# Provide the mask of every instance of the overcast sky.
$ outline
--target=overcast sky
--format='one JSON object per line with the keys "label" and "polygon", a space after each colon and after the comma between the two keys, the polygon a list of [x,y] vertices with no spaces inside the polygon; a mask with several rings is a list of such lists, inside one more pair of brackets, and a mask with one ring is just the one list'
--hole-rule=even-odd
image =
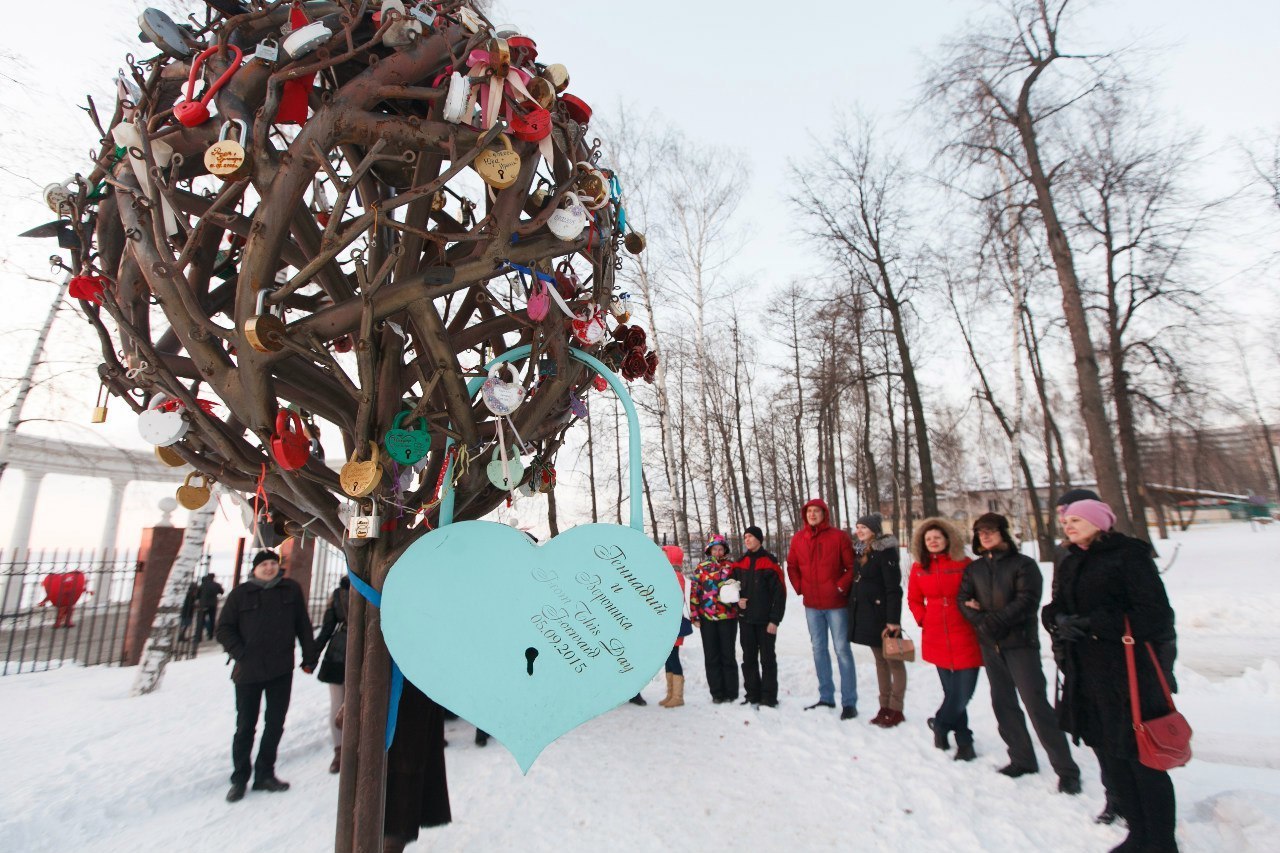
{"label": "overcast sky", "polygon": [[[795,214],[788,206],[787,161],[803,159],[831,125],[835,112],[857,108],[876,117],[903,149],[931,148],[920,118],[910,116],[930,53],[991,5],[967,0],[916,0],[900,3],[611,3],[559,0],[495,3],[494,22],[515,24],[537,40],[541,60],[568,65],[573,91],[606,115],[625,107],[635,117],[679,129],[692,144],[724,148],[750,179],[739,216],[752,235],[734,269],[757,288],[743,297],[752,310],[769,310],[765,294],[779,283],[817,271],[793,229]],[[7,366],[0,375],[18,374],[28,357],[32,334],[55,291],[23,275],[47,275],[53,241],[18,240],[14,234],[53,218],[41,200],[41,187],[85,168],[96,135],[78,107],[93,92],[105,117],[111,113],[111,79],[126,52],[148,53],[137,41],[135,19],[146,3],[77,0],[49,9],[39,6],[6,6],[7,25],[0,28],[0,142],[6,155],[0,166],[0,244],[4,250],[0,348]],[[1187,0],[1126,0],[1085,5],[1066,37],[1079,50],[1111,50],[1137,45],[1130,66],[1157,85],[1157,104],[1190,127],[1203,130],[1207,160],[1203,174],[1213,193],[1228,192],[1243,176],[1236,143],[1280,134],[1280,50],[1280,4],[1272,0],[1223,0],[1213,5]],[[33,413],[68,418],[70,424],[31,426],[79,441],[102,439],[143,447],[132,422],[118,402],[106,427],[87,425],[95,386],[72,387],[73,402],[34,396]],[[97,520],[70,526],[45,508],[63,503],[99,513],[107,484],[50,478],[42,496],[36,542],[91,545],[97,542]],[[172,492],[169,486],[132,487],[122,531],[154,521],[156,498]],[[10,473],[0,485],[0,544],[8,541],[22,476]],[[68,311],[54,331],[61,340],[87,333],[87,328]],[[1239,233],[1264,233],[1265,220],[1240,222]],[[1276,251],[1273,227],[1258,250]],[[60,357],[74,356],[78,348],[61,345]]]}

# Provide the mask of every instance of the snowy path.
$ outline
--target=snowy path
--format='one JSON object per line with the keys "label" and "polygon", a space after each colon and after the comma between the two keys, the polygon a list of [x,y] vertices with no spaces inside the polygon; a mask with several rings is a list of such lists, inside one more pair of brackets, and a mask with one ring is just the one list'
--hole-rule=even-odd
{"label": "snowy path", "polygon": [[[782,705],[776,710],[709,704],[696,638],[684,650],[690,705],[673,710],[625,705],[561,738],[524,777],[499,743],[478,749],[465,722],[448,723],[450,785],[455,823],[426,833],[415,849],[447,851],[731,850],[1104,851],[1120,841],[1122,830],[1092,824],[1103,798],[1092,753],[1076,750],[1086,781],[1082,797],[1059,796],[1046,761],[1039,775],[1011,781],[993,772],[1005,761],[983,680],[970,708],[980,758],[965,765],[932,748],[925,722],[942,695],[932,666],[911,664],[905,724],[887,732],[866,724],[874,709],[875,672],[868,650],[857,648],[861,717],[845,723],[829,712],[800,710],[816,693],[806,631],[797,606],[780,632]],[[133,671],[108,668],[72,669],[0,679],[0,701],[6,725],[0,735],[0,851],[218,851],[321,851],[331,850],[337,780],[328,774],[327,689],[299,673],[278,769],[294,788],[279,796],[251,792],[240,805],[225,804],[233,714],[231,685],[219,654],[172,666],[159,693],[137,699],[127,698]],[[1262,553],[1280,543],[1280,530],[1240,540],[1235,528],[1185,533],[1181,556],[1166,580],[1179,613],[1181,706],[1196,729],[1196,761],[1173,773],[1179,801],[1179,835],[1184,851],[1280,851],[1280,656],[1256,638],[1275,638],[1280,590]],[[652,704],[662,693],[657,679],[644,693]],[[1260,666],[1241,660],[1241,648],[1259,657]]]}

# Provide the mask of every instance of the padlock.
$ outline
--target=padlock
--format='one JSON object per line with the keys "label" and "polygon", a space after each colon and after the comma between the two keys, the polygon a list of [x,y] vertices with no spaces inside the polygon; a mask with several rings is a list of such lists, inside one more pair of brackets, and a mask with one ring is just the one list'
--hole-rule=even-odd
{"label": "padlock", "polygon": [[576,393],[570,392],[569,397],[569,409],[573,416],[580,419],[587,419],[589,416],[589,410],[585,400],[577,395]]}
{"label": "padlock", "polygon": [[490,39],[487,44],[488,64],[494,76],[501,78],[506,78],[510,72],[511,54],[506,38],[495,37]]}
{"label": "padlock", "polygon": [[74,298],[91,302],[100,305],[102,304],[102,295],[108,282],[104,277],[95,275],[78,275],[71,278],[68,284],[68,294]]}
{"label": "padlock", "polygon": [[[197,510],[206,504],[212,496],[211,485],[213,481],[205,474],[193,471],[187,474],[183,484],[176,490],[176,498],[183,507],[189,510]],[[201,482],[198,486],[192,484],[193,478],[199,478]]]}
{"label": "padlock", "polygon": [[538,52],[536,44],[533,39],[515,32],[509,33],[504,30],[499,30],[498,35],[506,38],[510,49],[512,62],[518,66],[532,66],[536,60]]}
{"label": "padlock", "polygon": [[170,447],[162,446],[156,446],[154,449],[155,456],[159,462],[168,467],[176,468],[185,466],[186,462],[179,454]]}
{"label": "padlock", "polygon": [[535,273],[533,282],[527,302],[527,312],[529,319],[535,322],[540,322],[548,315],[550,303],[550,294],[546,283]]}
{"label": "padlock", "polygon": [[[404,3],[399,0],[383,0],[381,7],[381,18],[380,23],[384,24],[389,20],[393,21],[383,34],[383,44],[389,47],[396,48],[410,46],[421,35],[423,28],[422,22],[415,17],[411,17],[406,10]],[[393,18],[386,13],[393,12],[398,14]]]}
{"label": "padlock", "polygon": [[593,387],[600,392],[605,392],[608,388],[608,382],[606,378],[600,374],[596,374],[592,380]]}
{"label": "padlock", "polygon": [[310,442],[298,413],[290,410],[282,410],[277,412],[275,423],[275,433],[271,438],[270,443],[272,454],[279,466],[285,470],[297,470],[305,466],[310,456],[311,450]]}
{"label": "padlock", "polygon": [[185,101],[174,106],[173,114],[184,127],[192,128],[201,125],[210,118],[209,104],[218,91],[224,86],[237,71],[243,57],[242,51],[234,45],[226,45],[226,49],[231,52],[232,58],[226,70],[207,89],[199,99],[195,99],[195,87],[204,63],[211,56],[223,49],[222,45],[215,45],[199,53],[193,61],[187,83]]}
{"label": "padlock", "polygon": [[588,220],[586,208],[575,193],[570,192],[566,194],[566,206],[558,209],[552,213],[548,220],[548,228],[558,238],[564,241],[571,241],[576,240],[587,226]]}
{"label": "padlock", "polygon": [[426,456],[430,448],[430,435],[426,430],[404,428],[403,423],[409,412],[401,412],[396,415],[390,428],[384,438],[383,444],[391,458],[401,465],[412,466]]}
{"label": "padlock", "polygon": [[524,466],[514,447],[510,455],[504,460],[502,456],[504,447],[495,448],[492,459],[486,467],[486,473],[491,483],[496,487],[505,491],[511,491],[517,488],[524,476]]}
{"label": "padlock", "polygon": [[558,63],[547,66],[542,74],[553,86],[557,93],[563,93],[567,88],[570,81],[569,74],[565,65]]}
{"label": "padlock", "polygon": [[144,40],[153,44],[167,55],[177,59],[182,59],[191,55],[193,51],[190,45],[191,37],[163,11],[153,8],[148,8],[141,13],[137,22]]}
{"label": "padlock", "polygon": [[329,41],[335,31],[329,27],[330,21],[328,17],[302,26],[290,33],[282,42],[280,47],[289,58],[295,60],[313,52]]}
{"label": "padlock", "polygon": [[[488,372],[488,377],[484,382],[481,389],[482,400],[492,413],[499,416],[509,415],[517,409],[524,399],[526,392],[514,370],[508,362],[492,364]],[[499,376],[499,371],[505,368],[512,377],[512,381],[503,381]]]}
{"label": "padlock", "polygon": [[55,183],[46,186],[43,191],[43,197],[46,204],[55,214],[60,215],[71,212],[71,200],[75,194],[72,189],[75,179],[70,178],[60,184]]}
{"label": "padlock", "polygon": [[382,520],[377,511],[376,502],[371,502],[371,507],[368,513],[364,512],[362,507],[357,505],[348,517],[347,532],[348,538],[359,541],[379,538]]}
{"label": "padlock", "polygon": [[409,10],[409,14],[425,26],[429,27],[433,26],[437,17],[437,13],[431,7],[429,3],[424,0],[416,5],[416,6]]}
{"label": "padlock", "polygon": [[[231,119],[223,123],[219,135],[219,140],[209,147],[204,154],[204,165],[209,172],[225,181],[235,181],[247,177],[250,171],[250,163],[243,143],[247,140],[247,123],[240,119]],[[233,139],[230,134],[233,130],[237,131]]]}
{"label": "padlock", "polygon": [[579,97],[567,93],[562,93],[559,100],[564,106],[567,113],[571,119],[581,125],[589,124],[593,112],[590,106]]}
{"label": "padlock", "polygon": [[638,255],[645,250],[647,243],[642,233],[631,230],[623,237],[623,244],[627,251],[634,255]]}
{"label": "padlock", "polygon": [[605,313],[596,306],[592,306],[589,310],[581,315],[576,316],[571,322],[574,336],[582,343],[588,346],[592,346],[600,342],[605,336],[607,329],[605,318]]}
{"label": "padlock", "polygon": [[368,441],[370,460],[362,462],[358,460],[355,451],[340,470],[340,483],[345,493],[354,498],[363,498],[371,494],[380,482],[382,474],[378,445],[372,441]]}
{"label": "padlock", "polygon": [[581,162],[576,165],[579,172],[575,182],[577,188],[584,198],[584,202],[591,210],[597,210],[605,206],[610,200],[609,184],[602,174],[588,163]]}
{"label": "padlock", "polygon": [[544,358],[539,360],[538,365],[538,373],[539,377],[553,377],[557,375],[558,369],[556,361],[550,358]]}
{"label": "padlock", "polygon": [[474,168],[485,183],[497,189],[504,189],[513,185],[516,181],[521,169],[521,158],[514,150],[510,140],[505,134],[499,134],[497,138],[502,147],[501,149],[487,149],[481,152],[473,162]]}
{"label": "padlock", "polygon": [[[287,333],[285,323],[282,316],[283,307],[269,310],[266,306],[266,299],[273,290],[264,289],[258,292],[256,304],[256,315],[244,323],[244,334],[251,347],[258,352],[267,353],[280,351],[283,347],[281,340]],[[281,314],[272,313],[272,310],[279,310]]]}
{"label": "padlock", "polygon": [[252,58],[267,64],[273,64],[277,62],[279,57],[279,45],[276,40],[269,38],[264,38],[256,47]]}
{"label": "padlock", "polygon": [[544,77],[532,77],[526,84],[526,89],[529,94],[538,105],[549,110],[555,103],[556,92],[553,84]]}
{"label": "padlock", "polygon": [[182,415],[180,405],[159,394],[147,410],[141,413],[138,420],[138,429],[143,439],[154,445],[167,446],[175,443],[183,438],[191,426]]}
{"label": "padlock", "polygon": [[467,107],[469,100],[471,87],[469,81],[457,72],[451,72],[441,117],[446,121],[455,124],[461,123],[467,117]]}
{"label": "padlock", "polygon": [[473,34],[476,34],[486,27],[483,20],[472,10],[465,6],[458,8],[456,13],[460,22],[467,31]]}
{"label": "padlock", "polygon": [[619,323],[625,324],[629,321],[632,311],[632,307],[629,293],[623,292],[612,297],[610,305],[610,310]]}
{"label": "padlock", "polygon": [[109,394],[105,384],[101,384],[91,419],[91,422],[95,424],[104,423],[107,419],[107,403],[109,399]]}
{"label": "padlock", "polygon": [[514,105],[507,115],[508,128],[513,136],[523,141],[530,142],[538,142],[546,138],[551,133],[552,119],[549,110],[537,104],[525,101]]}
{"label": "padlock", "polygon": [[276,510],[268,509],[258,514],[255,520],[255,538],[262,547],[271,548],[278,546],[288,537],[287,526],[288,522],[286,518]]}

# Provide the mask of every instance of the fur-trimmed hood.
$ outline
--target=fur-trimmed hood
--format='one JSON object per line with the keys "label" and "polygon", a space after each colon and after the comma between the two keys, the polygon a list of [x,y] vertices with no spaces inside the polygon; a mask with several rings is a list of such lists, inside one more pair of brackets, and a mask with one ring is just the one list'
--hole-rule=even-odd
{"label": "fur-trimmed hood", "polygon": [[872,550],[880,551],[890,549],[898,549],[899,543],[895,536],[891,534],[884,534],[874,539],[870,542]]}
{"label": "fur-trimmed hood", "polygon": [[949,520],[939,517],[931,517],[923,520],[917,525],[912,537],[912,557],[923,566],[927,563],[925,557],[927,553],[924,543],[925,533],[932,529],[941,529],[948,541],[947,555],[952,559],[958,561],[963,559],[965,543],[963,537]]}

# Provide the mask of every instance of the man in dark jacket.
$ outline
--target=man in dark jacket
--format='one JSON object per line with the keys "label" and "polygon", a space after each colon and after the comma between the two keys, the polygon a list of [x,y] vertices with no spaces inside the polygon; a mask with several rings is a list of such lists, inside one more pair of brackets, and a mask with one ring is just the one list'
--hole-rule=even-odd
{"label": "man in dark jacket", "polygon": [[1008,747],[1010,762],[998,772],[1013,778],[1039,771],[1022,710],[1018,703],[1019,697],[1059,779],[1058,791],[1074,795],[1081,792],[1080,772],[1047,698],[1047,686],[1039,654],[1038,615],[1043,585],[1042,576],[1036,561],[1020,553],[1009,531],[1008,519],[994,512],[979,516],[974,525],[973,552],[980,556],[965,571],[957,598],[961,612],[974,627],[978,635],[999,732]]}
{"label": "man in dark jacket", "polygon": [[236,696],[237,722],[232,747],[233,769],[227,800],[233,803],[243,798],[251,771],[250,759],[262,697],[266,697],[264,728],[256,761],[252,765],[254,789],[275,792],[288,790],[289,785],[275,777],[274,766],[290,700],[295,640],[302,646],[302,669],[309,674],[314,670],[318,655],[304,595],[298,583],[280,575],[279,555],[266,549],[254,556],[251,578],[230,592],[217,626],[216,637],[235,663],[232,673]]}
{"label": "man in dark jacket", "polygon": [[740,583],[739,615],[740,637],[743,654],[742,672],[746,697],[743,703],[776,708],[778,702],[778,684],[776,646],[776,633],[785,611],[786,595],[782,569],[774,555],[763,549],[763,531],[757,526],[746,527],[744,535],[745,554],[733,564],[733,578]]}
{"label": "man in dark jacket", "polygon": [[787,574],[793,588],[803,599],[819,688],[819,700],[805,709],[835,708],[835,692],[828,639],[835,648],[841,683],[842,719],[851,719],[856,716],[857,694],[856,671],[849,639],[848,594],[854,575],[854,558],[852,542],[847,533],[830,525],[827,505],[820,499],[812,499],[801,508],[804,524],[792,537],[787,558]]}
{"label": "man in dark jacket", "polygon": [[208,573],[201,581],[197,595],[197,606],[199,610],[199,622],[197,626],[197,642],[202,642],[206,633],[209,638],[214,638],[219,598],[224,594],[224,588],[217,582],[214,573]]}

